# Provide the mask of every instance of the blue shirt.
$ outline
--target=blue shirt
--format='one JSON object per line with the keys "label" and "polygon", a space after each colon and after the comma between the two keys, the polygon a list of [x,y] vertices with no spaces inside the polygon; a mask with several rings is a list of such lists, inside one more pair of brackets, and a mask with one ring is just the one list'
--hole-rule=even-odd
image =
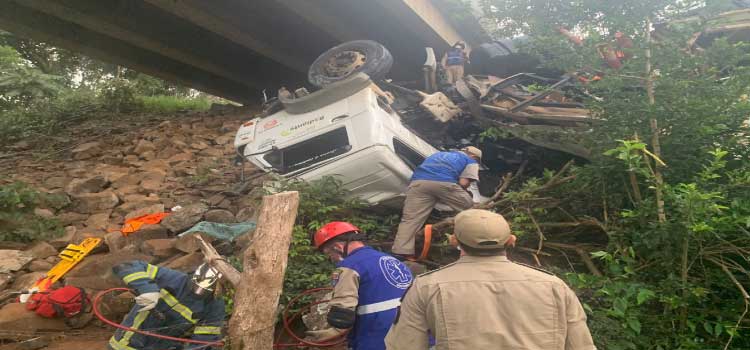
{"label": "blue shirt", "polygon": [[423,180],[456,183],[467,165],[478,163],[463,152],[456,151],[450,152],[438,152],[428,157],[414,172],[410,181]]}
{"label": "blue shirt", "polygon": [[413,280],[412,274],[408,267],[395,258],[369,247],[363,247],[354,251],[336,266],[354,270],[359,274],[358,305],[356,311],[357,315],[354,326],[348,335],[349,347],[356,350],[385,350],[384,339],[397,314],[401,298]]}

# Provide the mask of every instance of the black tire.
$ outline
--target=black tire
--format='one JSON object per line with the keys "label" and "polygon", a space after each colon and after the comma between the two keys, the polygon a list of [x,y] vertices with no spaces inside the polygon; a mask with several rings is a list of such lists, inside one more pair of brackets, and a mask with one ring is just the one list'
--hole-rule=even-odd
{"label": "black tire", "polygon": [[[338,81],[343,80],[352,75],[360,72],[365,73],[373,80],[379,80],[384,78],[390,70],[393,63],[393,59],[390,53],[384,46],[377,42],[369,40],[358,40],[344,43],[330,49],[319,56],[311,65],[308,72],[308,79],[311,84],[321,88]],[[337,57],[344,57],[345,61],[346,55],[351,53],[357,55],[358,62],[356,60],[344,68],[336,67],[337,72],[332,72],[330,62]]]}

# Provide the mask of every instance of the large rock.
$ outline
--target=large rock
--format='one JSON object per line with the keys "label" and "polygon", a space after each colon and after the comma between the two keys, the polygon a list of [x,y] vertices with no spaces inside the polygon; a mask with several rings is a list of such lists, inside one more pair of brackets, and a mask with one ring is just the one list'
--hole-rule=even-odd
{"label": "large rock", "polygon": [[88,215],[74,212],[65,212],[57,216],[57,220],[58,219],[62,225],[76,225],[85,221],[88,217]]}
{"label": "large rock", "polygon": [[187,230],[197,223],[202,219],[204,214],[208,211],[208,207],[202,203],[197,203],[184,206],[183,208],[177,211],[173,212],[162,221],[162,225],[174,233],[178,233]]}
{"label": "large rock", "polygon": [[102,148],[101,143],[97,142],[88,142],[78,146],[72,150],[73,158],[77,160],[81,160],[88,159],[96,155],[100,154]]}
{"label": "large rock", "polygon": [[127,244],[126,239],[118,230],[113,232],[108,232],[104,237],[104,241],[108,248],[110,252],[116,252],[123,249]]}
{"label": "large rock", "polygon": [[99,192],[105,188],[108,183],[107,179],[104,176],[98,175],[90,177],[81,179],[74,179],[68,183],[65,188],[65,192],[72,196],[77,196],[86,193],[95,193]]}
{"label": "large rock", "polygon": [[69,182],[72,181],[68,178],[66,177],[56,176],[55,176],[47,178],[44,182],[44,186],[48,189],[55,189],[62,188],[66,187]]}
{"label": "large rock", "polygon": [[41,260],[37,259],[31,262],[28,267],[28,270],[34,272],[48,272],[53,266],[53,265],[45,260]]}
{"label": "large rock", "polygon": [[168,238],[166,239],[153,239],[144,241],[141,250],[143,253],[160,258],[166,258],[171,257],[178,254],[180,252],[175,247],[176,239],[172,238]]}
{"label": "large rock", "polygon": [[235,217],[233,213],[227,210],[223,209],[213,209],[206,212],[204,216],[205,220],[207,221],[221,223],[232,223],[236,221]]}
{"label": "large rock", "polygon": [[119,203],[119,199],[115,193],[109,190],[97,193],[85,193],[74,197],[77,203],[77,211],[81,213],[85,213],[89,214],[93,213],[106,211],[115,207]]}
{"label": "large rock", "polygon": [[164,204],[158,203],[142,207],[144,208],[139,208],[130,212],[125,215],[125,220],[127,220],[138,217],[150,214],[160,213],[165,211],[165,207]]}
{"label": "large rock", "polygon": [[35,208],[33,212],[36,215],[43,218],[50,219],[54,218],[55,214],[51,210],[47,209],[39,208]]}
{"label": "large rock", "polygon": [[190,253],[198,251],[200,249],[200,245],[197,240],[195,236],[199,235],[207,242],[211,243],[214,239],[213,237],[200,233],[195,233],[191,234],[185,235],[178,237],[175,243],[175,248],[185,253]]}
{"label": "large rock", "polygon": [[113,267],[122,263],[135,260],[142,260],[148,262],[152,262],[154,257],[138,253],[132,248],[112,253],[91,255],[86,257],[72,270],[66,276],[66,285],[71,285],[79,287],[100,290],[123,285],[121,280],[111,272]]}
{"label": "large rock", "polygon": [[48,257],[57,255],[59,250],[54,247],[49,243],[42,241],[36,243],[25,251],[28,253],[35,259],[44,259]]}
{"label": "large rock", "polygon": [[143,179],[140,184],[143,189],[150,192],[155,192],[160,190],[164,181],[165,177],[165,173],[160,171],[151,171],[144,173]]}
{"label": "large rock", "polygon": [[125,239],[126,245],[133,245],[139,248],[141,247],[143,242],[148,240],[155,239],[161,239],[168,238],[168,231],[165,227],[160,224],[155,224],[153,225],[144,225],[137,231],[128,235]]}
{"label": "large rock", "polygon": [[27,252],[22,251],[18,250],[0,250],[0,273],[5,273],[17,271],[23,269],[27,264],[33,260],[33,256]]}
{"label": "large rock", "polygon": [[173,269],[187,273],[191,273],[200,265],[204,262],[203,254],[199,252],[194,252],[173,260],[165,264],[164,266]]}
{"label": "large rock", "polygon": [[6,289],[6,287],[10,286],[10,285],[13,280],[13,275],[8,273],[0,273],[0,291],[2,291]]}
{"label": "large rock", "polygon": [[[44,318],[33,312],[28,311],[25,304],[17,303],[11,303],[4,306],[0,309],[0,328],[3,332],[2,338],[20,340],[29,336],[22,334],[34,333],[42,331],[63,331],[68,329],[63,318]],[[11,335],[17,332],[17,335]]]}
{"label": "large rock", "polygon": [[94,230],[107,230],[109,224],[110,212],[106,212],[102,213],[98,213],[90,215],[85,223],[87,229]]}
{"label": "large rock", "polygon": [[152,152],[156,150],[156,146],[151,142],[146,140],[140,139],[133,151],[135,154],[140,155],[147,152]]}
{"label": "large rock", "polygon": [[64,233],[62,236],[54,238],[47,242],[54,247],[58,251],[67,246],[76,235],[77,233],[77,228],[74,226],[66,226],[64,229]]}
{"label": "large rock", "polygon": [[124,216],[133,211],[156,204],[160,204],[161,200],[157,195],[152,195],[146,196],[138,194],[131,194],[123,197],[123,203],[115,209],[115,213]]}
{"label": "large rock", "polygon": [[20,291],[29,289],[34,286],[35,283],[40,279],[46,277],[46,272],[30,272],[16,277],[10,289],[16,291]]}

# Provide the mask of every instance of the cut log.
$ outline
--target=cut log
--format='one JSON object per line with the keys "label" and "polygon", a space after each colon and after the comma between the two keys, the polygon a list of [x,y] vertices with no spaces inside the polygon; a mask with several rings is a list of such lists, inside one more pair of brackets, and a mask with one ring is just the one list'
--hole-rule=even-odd
{"label": "cut log", "polygon": [[234,309],[229,325],[229,332],[232,350],[269,350],[273,348],[273,335],[279,298],[281,294],[291,238],[299,202],[299,192],[285,192],[264,197],[258,224],[253,242],[243,253],[243,271],[238,285],[235,290]]}

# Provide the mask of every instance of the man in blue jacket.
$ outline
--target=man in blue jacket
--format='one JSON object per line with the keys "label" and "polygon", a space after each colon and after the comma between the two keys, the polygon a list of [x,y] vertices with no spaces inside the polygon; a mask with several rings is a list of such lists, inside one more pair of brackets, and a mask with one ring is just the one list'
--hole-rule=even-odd
{"label": "man in blue jacket", "polygon": [[[225,316],[225,308],[223,300],[213,296],[214,288],[221,276],[218,271],[206,264],[201,265],[192,276],[168,268],[155,266],[142,261],[131,261],[114,267],[112,271],[137,293],[136,304],[125,318],[121,324],[127,327],[175,337],[183,337],[188,333],[190,339],[202,341],[217,342],[221,340],[221,331]],[[220,349],[202,344],[180,343],[143,335],[130,331],[118,329],[109,341],[108,348],[112,350],[157,350],[180,349]]]}
{"label": "man in blue jacket", "polygon": [[366,238],[357,227],[347,222],[332,222],[325,225],[315,233],[313,240],[314,246],[327,255],[337,264],[332,280],[334,289],[327,320],[333,328],[307,333],[320,341],[334,338],[348,329],[348,347],[355,350],[385,350],[384,339],[396,316],[400,300],[413,279],[411,271],[401,262],[395,258],[367,246],[362,241]]}
{"label": "man in blue jacket", "polygon": [[459,151],[439,152],[428,157],[413,173],[410,184],[407,190],[400,224],[391,250],[393,254],[403,258],[412,257],[415,253],[415,236],[422,228],[434,207],[438,202],[446,204],[454,210],[459,211],[471,208],[473,204],[473,198],[467,190],[471,183],[479,179],[478,174],[482,153],[478,148],[470,146]]}

